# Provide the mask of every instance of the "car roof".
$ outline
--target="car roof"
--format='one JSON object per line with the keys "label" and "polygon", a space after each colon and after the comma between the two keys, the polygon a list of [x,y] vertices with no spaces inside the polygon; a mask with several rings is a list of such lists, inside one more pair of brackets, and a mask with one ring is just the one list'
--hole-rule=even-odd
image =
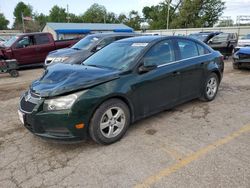
{"label": "car roof", "polygon": [[171,36],[138,36],[136,37],[128,38],[120,40],[118,41],[121,42],[127,42],[142,43],[149,43],[162,39],[167,38],[171,38]]}
{"label": "car roof", "polygon": [[107,37],[118,36],[139,36],[142,34],[134,33],[119,32],[117,33],[102,33],[90,34],[87,36],[91,36],[101,38]]}

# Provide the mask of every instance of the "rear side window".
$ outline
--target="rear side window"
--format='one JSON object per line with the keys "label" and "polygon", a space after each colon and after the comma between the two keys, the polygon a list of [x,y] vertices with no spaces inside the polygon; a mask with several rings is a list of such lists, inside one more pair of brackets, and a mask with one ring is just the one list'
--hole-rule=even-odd
{"label": "rear side window", "polygon": [[209,52],[206,48],[201,45],[197,43],[197,44],[199,55],[204,55],[209,53]]}
{"label": "rear side window", "polygon": [[98,45],[101,49],[102,48],[106,46],[115,41],[115,37],[108,37],[110,38],[106,38],[101,41]]}
{"label": "rear side window", "polygon": [[150,49],[144,57],[144,63],[149,64],[155,64],[159,66],[160,65],[166,64],[175,61],[175,53],[173,48],[173,44],[171,40],[165,40],[167,41],[163,41],[157,44]]}
{"label": "rear side window", "polygon": [[35,35],[35,40],[37,45],[48,44],[50,41],[48,35],[37,35],[36,37]]}
{"label": "rear side window", "polygon": [[187,40],[180,39],[176,41],[178,42],[177,43],[179,47],[180,51],[181,59],[185,59],[199,56],[199,54],[198,49],[195,42]]}
{"label": "rear side window", "polygon": [[117,36],[116,38],[115,36],[115,41],[120,40],[131,37],[132,36]]}

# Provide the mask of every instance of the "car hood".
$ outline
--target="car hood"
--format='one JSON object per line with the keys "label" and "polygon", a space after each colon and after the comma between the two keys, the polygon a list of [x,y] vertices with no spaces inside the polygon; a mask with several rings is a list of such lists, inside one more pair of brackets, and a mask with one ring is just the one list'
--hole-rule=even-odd
{"label": "car hood", "polygon": [[238,53],[250,55],[250,47],[242,47],[244,48],[240,48],[237,52]]}
{"label": "car hood", "polygon": [[31,91],[38,94],[42,97],[48,97],[60,95],[66,93],[88,88],[106,82],[119,78],[120,71],[110,69],[93,67],[81,65],[69,64],[62,64],[60,63],[50,67],[46,70],[41,78],[33,82],[30,87]]}
{"label": "car hood", "polygon": [[238,39],[238,44],[250,44],[250,39],[240,39],[239,41]]}
{"label": "car hood", "polygon": [[88,52],[88,50],[79,50],[71,48],[63,48],[65,49],[61,49],[53,51],[49,53],[48,57],[53,57],[51,58],[58,57],[71,57],[77,55],[83,55],[83,54]]}

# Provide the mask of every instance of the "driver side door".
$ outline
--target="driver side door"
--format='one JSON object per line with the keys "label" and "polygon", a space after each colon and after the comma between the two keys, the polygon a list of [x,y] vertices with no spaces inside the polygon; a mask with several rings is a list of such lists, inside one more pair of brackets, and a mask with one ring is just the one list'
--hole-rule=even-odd
{"label": "driver side door", "polygon": [[34,38],[31,36],[25,36],[21,38],[20,38],[13,48],[13,52],[14,58],[18,60],[19,65],[25,65],[34,63],[35,58],[36,60],[36,55],[37,55],[36,51],[34,47]]}
{"label": "driver side door", "polygon": [[143,58],[144,65],[147,64],[157,65],[156,68],[148,72],[138,75],[139,79],[135,86],[135,90],[134,90],[137,95],[137,105],[140,109],[139,110],[139,116],[144,117],[170,107],[178,103],[180,91],[180,84],[181,80],[180,76],[178,63],[175,62],[176,59],[174,43],[172,40],[165,40],[158,43],[149,50]]}

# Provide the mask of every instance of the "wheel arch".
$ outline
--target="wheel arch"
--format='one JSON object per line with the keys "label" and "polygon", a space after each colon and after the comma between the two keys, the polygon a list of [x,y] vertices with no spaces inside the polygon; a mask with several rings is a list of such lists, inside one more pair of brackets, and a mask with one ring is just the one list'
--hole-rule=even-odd
{"label": "wheel arch", "polygon": [[109,96],[102,100],[97,104],[92,112],[90,120],[91,120],[94,115],[94,114],[99,107],[105,102],[109,100],[116,99],[117,99],[125,103],[128,107],[130,114],[130,123],[133,123],[135,118],[134,115],[135,117],[134,112],[134,108],[131,101],[125,96],[121,94],[117,94],[115,95]]}
{"label": "wheel arch", "polygon": [[222,79],[222,76],[220,72],[218,71],[220,70],[212,70],[211,73],[215,73],[217,76],[219,80],[220,83]]}

